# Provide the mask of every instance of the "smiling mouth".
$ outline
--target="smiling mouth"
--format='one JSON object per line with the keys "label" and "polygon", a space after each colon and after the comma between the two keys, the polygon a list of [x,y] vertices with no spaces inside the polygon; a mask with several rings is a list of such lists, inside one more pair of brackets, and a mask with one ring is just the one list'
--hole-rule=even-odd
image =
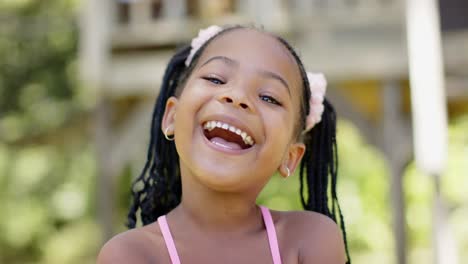
{"label": "smiling mouth", "polygon": [[205,137],[211,142],[217,145],[227,148],[241,150],[247,149],[251,147],[255,144],[253,138],[244,131],[232,125],[219,121],[208,121],[203,124],[203,128]]}

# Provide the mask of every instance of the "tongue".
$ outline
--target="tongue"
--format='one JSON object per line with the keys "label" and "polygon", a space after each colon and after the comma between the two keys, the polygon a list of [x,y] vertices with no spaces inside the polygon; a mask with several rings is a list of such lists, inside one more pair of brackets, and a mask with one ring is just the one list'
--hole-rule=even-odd
{"label": "tongue", "polygon": [[219,137],[215,137],[209,140],[211,141],[211,142],[219,146],[220,146],[231,149],[236,150],[240,150],[242,149],[241,146],[236,143],[227,141],[224,139]]}

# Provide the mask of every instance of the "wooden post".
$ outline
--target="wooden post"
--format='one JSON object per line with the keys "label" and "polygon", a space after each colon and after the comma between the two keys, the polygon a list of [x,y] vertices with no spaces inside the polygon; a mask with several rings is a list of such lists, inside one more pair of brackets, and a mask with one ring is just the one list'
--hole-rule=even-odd
{"label": "wooden post", "polygon": [[114,185],[112,164],[110,159],[111,141],[111,132],[112,130],[110,126],[111,109],[110,101],[104,97],[101,97],[97,103],[94,121],[95,137],[95,143],[98,163],[97,164],[97,185],[96,185],[98,209],[97,215],[102,232],[103,240],[106,241],[113,236],[113,220],[115,204],[114,203]]}
{"label": "wooden post", "polygon": [[402,175],[405,167],[408,161],[407,153],[411,151],[411,145],[407,143],[409,135],[405,135],[404,123],[405,121],[401,112],[402,107],[401,96],[401,89],[399,85],[396,81],[388,81],[383,84],[383,121],[382,125],[383,131],[383,147],[390,173],[390,195],[392,207],[392,220],[397,261],[398,264],[403,264],[407,263],[406,239],[406,229],[404,196],[402,180]]}
{"label": "wooden post", "polygon": [[111,24],[114,20],[113,13],[115,1],[109,0],[88,0],[83,3],[80,24],[81,22],[80,55],[80,71],[81,78],[85,84],[87,89],[94,89],[96,104],[94,120],[94,131],[96,151],[97,167],[97,183],[96,187],[97,207],[97,215],[98,221],[101,227],[103,240],[108,240],[113,234],[113,214],[114,202],[113,182],[110,168],[109,167],[109,143],[110,133],[109,102],[106,100],[104,91],[107,66],[110,49],[110,38]]}
{"label": "wooden post", "polygon": [[434,263],[437,264],[455,264],[459,263],[458,259],[457,244],[449,225],[448,220],[448,209],[444,201],[441,191],[440,175],[432,175],[434,181],[434,185],[433,216],[433,231]]}
{"label": "wooden post", "polygon": [[435,193],[433,209],[433,232],[434,264],[453,264],[458,263],[456,245],[449,228],[447,218],[447,214],[440,191],[440,178],[446,169],[448,141],[447,105],[445,91],[444,61],[442,51],[439,3],[435,0],[406,0],[406,22],[409,66],[415,145],[414,143],[416,165],[420,170],[433,177],[435,188]]}

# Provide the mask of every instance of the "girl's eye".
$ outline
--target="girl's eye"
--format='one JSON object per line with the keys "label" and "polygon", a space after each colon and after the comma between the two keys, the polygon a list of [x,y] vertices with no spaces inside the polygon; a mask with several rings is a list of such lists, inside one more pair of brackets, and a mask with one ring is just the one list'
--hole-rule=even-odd
{"label": "girl's eye", "polygon": [[208,81],[212,83],[218,85],[222,85],[226,83],[218,78],[210,76],[207,77],[203,77],[203,79]]}
{"label": "girl's eye", "polygon": [[283,105],[282,104],[274,98],[270,96],[264,95],[259,95],[260,99],[268,103],[274,104],[279,106]]}

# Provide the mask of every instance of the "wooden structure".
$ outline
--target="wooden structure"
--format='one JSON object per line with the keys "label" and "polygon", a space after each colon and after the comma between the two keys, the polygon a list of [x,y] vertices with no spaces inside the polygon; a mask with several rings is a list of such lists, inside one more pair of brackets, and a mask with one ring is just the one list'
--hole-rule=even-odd
{"label": "wooden structure", "polygon": [[[401,175],[406,165],[412,159],[411,126],[409,117],[408,66],[405,39],[404,0],[373,1],[363,0],[294,0],[288,1],[270,0],[87,0],[84,5],[82,16],[81,53],[83,80],[101,96],[96,119],[97,143],[100,148],[100,188],[107,191],[100,200],[100,218],[107,238],[111,235],[112,204],[110,199],[115,175],[129,162],[141,162],[148,134],[149,116],[166,64],[177,45],[189,42],[199,29],[211,24],[257,24],[286,37],[298,49],[307,69],[325,72],[330,82],[328,96],[336,107],[340,117],[351,120],[360,130],[366,139],[384,153],[390,169],[390,182],[392,198],[394,231],[397,244],[398,263],[405,263],[405,222]],[[446,90],[449,112],[451,116],[468,110],[468,25],[460,25],[443,32],[443,50],[446,73]],[[111,122],[111,113],[125,108],[125,120],[121,120],[118,126]],[[454,10],[449,8],[446,15],[451,16]]]}

